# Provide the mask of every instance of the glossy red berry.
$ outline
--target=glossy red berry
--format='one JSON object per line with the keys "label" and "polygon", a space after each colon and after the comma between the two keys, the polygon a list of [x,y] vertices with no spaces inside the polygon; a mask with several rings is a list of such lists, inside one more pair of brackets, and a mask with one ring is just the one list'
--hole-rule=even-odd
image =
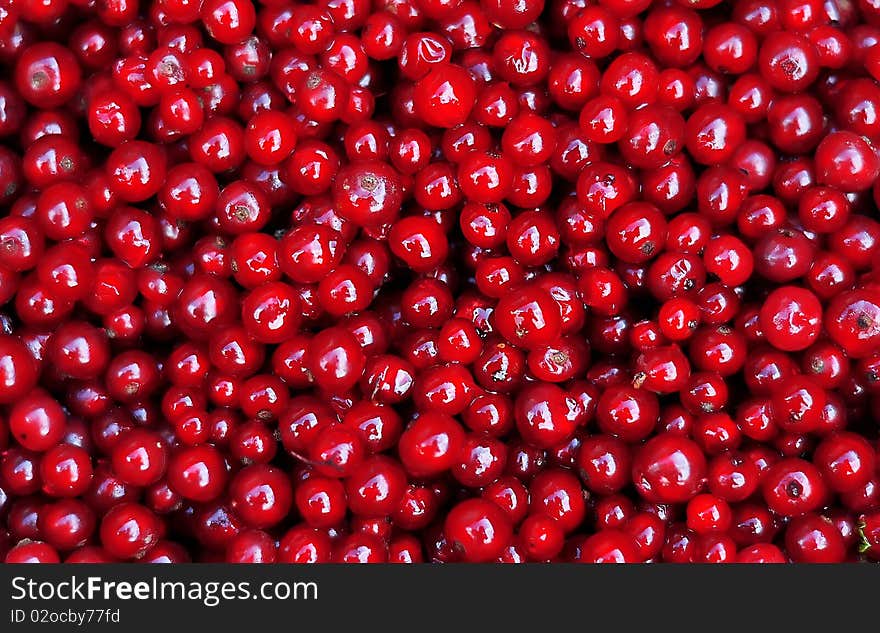
{"label": "glossy red berry", "polygon": [[793,32],[779,31],[766,37],[759,49],[758,62],[761,73],[775,89],[785,92],[801,92],[816,80],[819,72],[819,61],[815,49],[806,37]]}
{"label": "glossy red berry", "polygon": [[788,458],[779,461],[770,467],[764,475],[761,486],[763,497],[771,510],[783,516],[798,516],[816,510],[824,503],[827,493],[827,489],[821,472],[811,463],[799,458]]}
{"label": "glossy red berry", "polygon": [[690,499],[702,489],[706,482],[706,459],[697,444],[683,437],[667,434],[660,434],[650,440],[635,452],[632,469],[632,478],[637,490],[646,500],[656,503],[681,503]]}
{"label": "glossy red berry", "polygon": [[461,425],[450,416],[438,413],[424,412],[401,435],[398,448],[403,466],[412,475],[419,478],[435,476],[451,468],[455,463],[464,444],[465,435]]}
{"label": "glossy red berry", "polygon": [[108,159],[106,170],[110,180],[111,189],[123,200],[130,202],[140,202],[149,198],[158,193],[165,178],[167,167],[167,159],[164,151],[161,147],[141,141],[128,141],[113,151]]}
{"label": "glossy red berry", "polygon": [[228,478],[226,465],[221,454],[214,448],[208,445],[200,446],[182,447],[173,453],[168,461],[167,470],[167,480],[170,488],[184,498],[199,502],[206,502],[214,500],[221,495],[225,488]]}
{"label": "glossy red berry", "polygon": [[229,491],[232,509],[246,523],[252,527],[261,529],[274,526],[286,516],[293,503],[293,497],[290,480],[285,473],[273,467],[260,464],[254,464],[243,469],[231,480]]}
{"label": "glossy red berry", "polygon": [[845,431],[830,435],[819,443],[814,452],[813,461],[820,469],[829,487],[836,492],[849,492],[867,483],[871,479],[872,467],[876,462],[876,457],[868,441],[854,433]]}
{"label": "glossy red berry", "polygon": [[376,161],[366,161],[350,164],[337,174],[334,184],[334,196],[342,216],[362,226],[380,225],[389,222],[397,216],[401,202],[400,180],[398,174],[387,164]]}
{"label": "glossy red berry", "polygon": [[512,528],[509,520],[495,504],[481,499],[470,499],[459,504],[450,511],[444,523],[444,533],[454,547],[460,549],[465,560],[469,562],[486,562],[497,558],[512,538]]}
{"label": "glossy red berry", "polygon": [[541,448],[549,448],[567,441],[575,433],[582,411],[576,400],[564,392],[560,387],[545,384],[527,387],[517,396],[514,406],[514,414],[518,430],[524,440]]}
{"label": "glossy red berry", "polygon": [[8,419],[9,431],[21,446],[29,450],[40,452],[44,452],[57,444],[64,436],[67,417],[61,405],[45,391],[37,388],[26,395],[22,394],[12,406],[9,411]]}
{"label": "glossy red berry", "polygon": [[861,358],[871,353],[880,336],[880,295],[866,289],[845,292],[838,295],[829,302],[824,315],[824,326],[832,340],[842,347],[850,357]]}
{"label": "glossy red berry", "polygon": [[769,343],[778,349],[785,351],[800,351],[810,346],[820,335],[822,323],[822,307],[816,296],[805,289],[792,286],[784,286],[773,291],[765,300],[760,310],[759,317],[762,330]]}
{"label": "glossy red berry", "polygon": [[599,428],[604,432],[618,437],[629,443],[635,443],[647,438],[655,428],[659,415],[659,405],[656,395],[647,390],[637,389],[627,385],[614,385],[603,393],[597,404],[596,413]]}
{"label": "glossy red berry", "polygon": [[[13,404],[31,392],[37,383],[38,375],[38,365],[26,346],[16,337],[8,335],[0,335],[0,401],[4,404]],[[25,410],[21,408],[21,414],[25,417]]]}
{"label": "glossy red berry", "polygon": [[82,75],[80,67],[72,52],[67,48],[55,42],[43,42],[28,47],[17,60],[14,76],[18,92],[27,101],[38,108],[55,108],[63,105],[72,98],[80,86]]}
{"label": "glossy red berry", "polygon": [[845,191],[861,191],[871,186],[880,172],[880,159],[872,145],[862,137],[847,131],[836,131],[825,137],[816,149],[815,160],[818,182]]}
{"label": "glossy red berry", "polygon": [[157,516],[145,507],[136,503],[122,503],[113,507],[103,518],[100,525],[100,541],[105,550],[113,556],[122,559],[141,559],[156,545],[160,537],[161,524]]}
{"label": "glossy red berry", "polygon": [[161,438],[154,432],[139,429],[135,429],[123,435],[113,448],[112,457],[113,470],[119,477],[128,483],[138,486],[145,486],[159,481],[166,472],[168,450]]}
{"label": "glossy red berry", "polygon": [[872,210],[880,200],[880,30],[874,0],[847,2],[583,0],[321,0],[312,4],[218,0],[101,1],[22,0],[0,9],[0,135],[0,552],[8,562],[837,562],[880,558],[880,493],[872,419],[880,415],[880,228]]}
{"label": "glossy red berry", "polygon": [[634,543],[630,536],[623,531],[612,529],[606,529],[587,538],[581,546],[581,552],[578,562],[585,563],[631,563],[638,562],[638,552]]}
{"label": "glossy red berry", "polygon": [[465,121],[473,108],[476,98],[476,84],[469,72],[462,67],[452,64],[441,64],[434,67],[416,83],[414,95],[414,104],[416,112],[429,125],[442,128],[451,128]]}
{"label": "glossy red berry", "polygon": [[793,519],[786,529],[785,538],[786,550],[794,562],[824,563],[836,563],[843,562],[846,556],[846,549],[842,535],[836,526],[826,518],[815,514],[809,514]]}

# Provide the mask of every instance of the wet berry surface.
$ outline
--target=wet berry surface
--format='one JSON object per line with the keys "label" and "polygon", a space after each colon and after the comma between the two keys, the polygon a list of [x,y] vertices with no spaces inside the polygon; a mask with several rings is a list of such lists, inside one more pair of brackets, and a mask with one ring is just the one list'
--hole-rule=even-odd
{"label": "wet berry surface", "polygon": [[880,220],[880,4],[864,0],[318,0],[0,0],[0,559],[9,562],[835,562],[880,560]]}

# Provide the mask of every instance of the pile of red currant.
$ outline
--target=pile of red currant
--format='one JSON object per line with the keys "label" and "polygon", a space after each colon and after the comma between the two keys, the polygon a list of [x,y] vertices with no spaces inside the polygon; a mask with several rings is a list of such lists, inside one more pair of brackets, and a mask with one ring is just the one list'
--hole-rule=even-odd
{"label": "pile of red currant", "polygon": [[880,53],[880,0],[315,0],[0,0],[0,559],[9,562],[491,562],[833,562],[880,559]]}

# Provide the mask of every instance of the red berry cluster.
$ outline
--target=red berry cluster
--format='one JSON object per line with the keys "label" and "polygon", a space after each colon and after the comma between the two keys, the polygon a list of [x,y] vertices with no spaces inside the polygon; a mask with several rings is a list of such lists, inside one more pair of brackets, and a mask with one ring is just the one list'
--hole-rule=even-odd
{"label": "red berry cluster", "polygon": [[824,562],[880,558],[880,221],[880,2],[868,0],[344,0],[0,0],[0,378],[0,557],[9,562],[341,561]]}

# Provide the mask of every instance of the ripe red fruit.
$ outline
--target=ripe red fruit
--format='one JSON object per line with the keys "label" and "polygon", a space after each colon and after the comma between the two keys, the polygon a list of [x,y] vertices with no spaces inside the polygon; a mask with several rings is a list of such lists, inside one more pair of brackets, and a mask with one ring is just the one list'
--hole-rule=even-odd
{"label": "ripe red fruit", "polygon": [[566,534],[571,533],[582,523],[586,512],[585,495],[580,483],[577,478],[569,470],[548,468],[537,474],[531,482],[528,489],[528,511],[532,514],[542,513],[554,518]]}
{"label": "ripe red fruit", "polygon": [[226,465],[221,454],[214,448],[210,446],[183,447],[174,452],[169,460],[167,468],[167,478],[169,487],[183,498],[199,502],[206,502],[214,500],[223,493],[228,478]]}
{"label": "ripe red fruit", "polygon": [[399,213],[402,198],[400,178],[395,170],[385,163],[377,161],[352,162],[338,172],[334,181],[334,198],[339,208],[339,214],[361,226],[372,226],[390,223]]}
{"label": "ripe red fruit", "polygon": [[36,452],[44,452],[57,444],[64,436],[67,417],[59,402],[44,390],[37,389],[24,396],[20,397],[9,410],[8,419],[9,432],[23,448]]}
{"label": "ripe red fruit", "polygon": [[836,492],[842,493],[854,490],[867,483],[871,478],[876,460],[875,452],[868,441],[855,433],[845,431],[830,435],[819,443],[814,452],[813,461],[819,467],[828,486]]}
{"label": "ripe red fruit", "polygon": [[763,476],[761,487],[764,499],[770,509],[783,516],[798,516],[815,510],[822,506],[826,499],[827,489],[820,471],[811,463],[799,458],[787,458],[777,462],[768,469]]}
{"label": "ripe red fruit", "polygon": [[583,412],[576,400],[564,392],[562,388],[547,383],[524,387],[517,397],[514,406],[514,414],[518,431],[524,440],[541,448],[548,448],[562,444],[573,436]]}
{"label": "ripe red fruit", "polygon": [[145,486],[159,481],[165,473],[168,449],[158,434],[146,430],[134,429],[121,437],[114,447],[111,458],[114,470],[124,481],[133,485]]}
{"label": "ripe red fruit", "polygon": [[587,538],[581,546],[581,551],[578,562],[585,563],[631,563],[640,562],[635,544],[629,534],[619,530],[606,529]]}
{"label": "ripe red fruit", "polygon": [[880,415],[880,152],[880,3],[813,0],[597,0],[322,0],[312,3],[235,0],[0,0],[0,559],[9,562],[832,562],[880,559],[880,480],[876,420]]}
{"label": "ripe red fruit", "polygon": [[108,158],[106,168],[112,191],[123,200],[129,202],[141,202],[157,194],[161,188],[165,179],[167,162],[164,148],[141,141],[132,140],[127,142],[114,150]]}
{"label": "ripe red fruit", "polygon": [[403,466],[410,475],[420,478],[435,476],[452,468],[458,458],[458,454],[464,445],[465,435],[461,425],[451,416],[426,411],[413,421],[400,437],[398,448]]}
{"label": "ripe red fruit", "polygon": [[437,64],[425,76],[418,80],[415,86],[413,101],[415,112],[429,125],[442,128],[450,128],[465,122],[473,107],[476,99],[476,84],[470,73],[462,67],[452,64]]}
{"label": "ripe red fruit", "polygon": [[817,78],[819,71],[819,61],[813,45],[803,36],[797,33],[780,31],[766,37],[760,47],[758,61],[762,77],[766,78],[775,89],[786,92],[799,92],[804,90]]}
{"label": "ripe red fruit", "polygon": [[37,383],[38,375],[38,370],[36,362],[26,346],[18,338],[8,335],[0,335],[0,404],[10,404],[16,402],[23,396],[30,393]]}
{"label": "ripe red fruit", "polygon": [[39,108],[54,108],[62,106],[72,98],[80,86],[82,75],[80,67],[72,52],[67,48],[55,42],[43,42],[26,47],[18,58],[15,68],[15,81],[18,92],[26,101]]}
{"label": "ripe red fruit", "polygon": [[832,299],[825,310],[824,323],[829,336],[835,342],[851,357],[859,358],[872,354],[880,340],[880,293],[865,288],[841,293]]}
{"label": "ripe red fruit", "polygon": [[764,302],[760,310],[760,325],[769,343],[778,349],[785,351],[799,351],[807,348],[817,339],[821,331],[822,319],[822,307],[816,296],[805,289],[792,286],[784,286],[773,291]]}
{"label": "ripe red fruit", "polygon": [[638,492],[648,501],[654,503],[684,503],[698,493],[706,483],[707,464],[703,453],[696,443],[686,438],[668,433],[664,433],[653,437],[635,452],[632,469],[632,478]]}
{"label": "ripe red fruit", "polygon": [[493,313],[495,324],[499,331],[509,342],[527,349],[531,349],[539,345],[549,343],[558,337],[561,329],[561,316],[559,306],[548,292],[535,284],[526,284],[502,296]]}
{"label": "ripe red fruit", "polygon": [[141,559],[156,545],[160,537],[160,519],[147,508],[137,503],[122,503],[111,508],[103,518],[100,527],[100,543],[109,554],[120,559]]}
{"label": "ripe red fruit", "polygon": [[254,464],[239,471],[230,483],[229,491],[231,508],[246,523],[252,527],[262,529],[274,526],[286,516],[293,503],[290,478],[280,469],[261,464]]}
{"label": "ripe red fruit", "polygon": [[815,162],[818,182],[845,191],[861,191],[871,186],[880,174],[880,160],[874,147],[862,137],[847,131],[836,131],[825,137],[816,149]]}
{"label": "ripe red fruit", "polygon": [[596,406],[596,415],[599,427],[605,433],[617,436],[629,443],[636,443],[646,438],[653,432],[659,416],[659,403],[656,396],[651,392],[625,385],[614,385],[603,393]]}
{"label": "ripe red fruit", "polygon": [[459,504],[451,509],[444,522],[444,533],[453,546],[459,549],[467,562],[488,562],[498,557],[511,539],[513,531],[509,520],[495,504],[481,499],[470,499]]}
{"label": "ripe red fruit", "polygon": [[843,537],[837,527],[829,520],[824,517],[814,514],[808,514],[792,520],[786,528],[785,541],[786,549],[794,562],[813,563],[838,563],[843,562],[846,556],[846,548]]}
{"label": "ripe red fruit", "polygon": [[401,219],[393,224],[388,236],[392,253],[414,271],[422,273],[427,273],[441,264],[447,257],[449,250],[448,239],[442,228],[433,219],[426,217],[409,216]]}

